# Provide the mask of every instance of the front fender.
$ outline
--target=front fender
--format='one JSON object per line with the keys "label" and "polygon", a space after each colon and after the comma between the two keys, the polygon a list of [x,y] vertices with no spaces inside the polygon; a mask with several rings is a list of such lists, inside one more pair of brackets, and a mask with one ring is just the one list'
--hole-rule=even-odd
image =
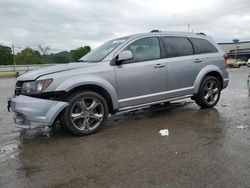
{"label": "front fender", "polygon": [[84,85],[95,85],[101,87],[106,90],[109,94],[111,98],[113,106],[113,109],[118,109],[118,96],[115,89],[112,84],[103,78],[98,76],[86,75],[85,76],[77,77],[72,77],[62,82],[56,89],[56,91],[61,91],[63,90],[67,92],[76,87]]}
{"label": "front fender", "polygon": [[215,72],[219,73],[221,77],[223,77],[222,75],[222,71],[219,69],[220,68],[214,65],[208,65],[204,67],[198,74],[194,83],[194,93],[198,93],[200,86],[201,83],[205,76],[210,72]]}

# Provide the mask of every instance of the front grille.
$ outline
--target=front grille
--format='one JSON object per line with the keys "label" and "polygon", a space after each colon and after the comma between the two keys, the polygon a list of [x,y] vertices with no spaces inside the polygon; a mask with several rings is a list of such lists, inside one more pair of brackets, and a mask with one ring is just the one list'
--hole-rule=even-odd
{"label": "front grille", "polygon": [[14,94],[16,95],[20,95],[21,94],[21,90],[23,83],[22,81],[17,81],[16,83],[15,90]]}

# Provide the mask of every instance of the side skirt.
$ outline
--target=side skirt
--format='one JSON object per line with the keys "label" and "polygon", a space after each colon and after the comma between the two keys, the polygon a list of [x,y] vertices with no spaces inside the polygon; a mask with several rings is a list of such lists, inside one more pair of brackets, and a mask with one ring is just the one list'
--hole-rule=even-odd
{"label": "side skirt", "polygon": [[125,107],[118,109],[118,113],[121,112],[133,110],[137,109],[146,108],[152,105],[157,104],[163,103],[165,102],[174,101],[187,98],[193,97],[193,94],[191,94],[189,95],[182,96],[180,97],[172,98],[164,100],[156,101],[148,103],[138,105]]}

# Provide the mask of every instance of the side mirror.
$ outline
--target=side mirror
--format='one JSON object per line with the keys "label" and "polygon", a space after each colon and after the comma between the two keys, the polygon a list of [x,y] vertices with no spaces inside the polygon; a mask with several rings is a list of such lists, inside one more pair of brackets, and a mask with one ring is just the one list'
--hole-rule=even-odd
{"label": "side mirror", "polygon": [[131,51],[127,50],[120,52],[117,57],[116,62],[117,65],[121,65],[122,62],[128,60],[132,60],[133,59]]}

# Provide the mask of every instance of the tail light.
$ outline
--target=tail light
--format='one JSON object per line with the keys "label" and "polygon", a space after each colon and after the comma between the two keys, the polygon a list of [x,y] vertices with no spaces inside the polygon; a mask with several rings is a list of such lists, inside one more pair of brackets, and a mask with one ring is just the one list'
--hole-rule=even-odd
{"label": "tail light", "polygon": [[224,60],[226,66],[227,64],[228,54],[225,53],[223,56],[223,57],[225,61]]}

